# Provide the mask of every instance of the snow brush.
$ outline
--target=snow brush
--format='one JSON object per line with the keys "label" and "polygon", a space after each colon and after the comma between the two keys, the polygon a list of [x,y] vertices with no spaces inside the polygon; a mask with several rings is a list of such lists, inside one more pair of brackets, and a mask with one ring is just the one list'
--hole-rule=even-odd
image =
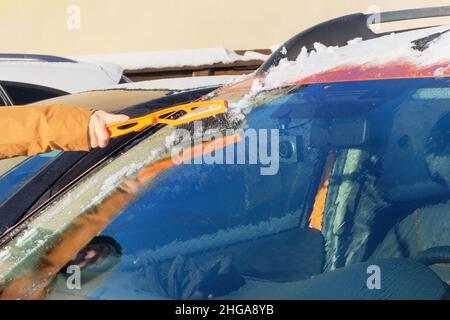
{"label": "snow brush", "polygon": [[[172,126],[177,126],[206,118],[223,113],[227,110],[228,104],[226,100],[213,100],[211,101],[203,101],[190,103],[167,108],[144,116],[113,124],[107,126],[111,138],[114,138],[134,132],[138,132],[144,129],[157,124],[166,124]],[[174,118],[173,117],[180,112],[184,112],[182,116]]]}

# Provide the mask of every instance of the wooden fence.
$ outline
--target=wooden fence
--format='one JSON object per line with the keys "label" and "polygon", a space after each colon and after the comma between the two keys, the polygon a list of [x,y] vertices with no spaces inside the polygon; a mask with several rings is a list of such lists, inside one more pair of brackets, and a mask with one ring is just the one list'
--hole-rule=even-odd
{"label": "wooden fence", "polygon": [[[205,76],[224,75],[239,75],[251,73],[259,67],[264,61],[262,60],[252,60],[248,61],[239,61],[232,63],[217,63],[209,65],[176,67],[158,68],[148,68],[136,70],[125,70],[124,74],[133,81],[139,81],[159,79],[185,77]],[[259,49],[257,50],[250,50],[252,51],[268,55],[272,52],[268,49]],[[241,55],[245,53],[245,51],[238,51],[235,52]]]}

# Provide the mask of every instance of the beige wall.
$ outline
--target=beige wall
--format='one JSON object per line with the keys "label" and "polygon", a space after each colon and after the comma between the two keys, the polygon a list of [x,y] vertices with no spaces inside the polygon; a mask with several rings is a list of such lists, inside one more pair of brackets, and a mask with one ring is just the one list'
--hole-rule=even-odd
{"label": "beige wall", "polygon": [[[369,6],[376,5],[385,10],[442,5],[450,5],[450,0],[317,0],[313,1],[299,0],[102,0],[0,0],[0,30],[1,35],[0,52],[44,53],[66,55],[119,52],[128,52],[213,47],[221,46],[233,49],[247,49],[266,48],[282,42],[298,32],[316,23],[338,16],[355,12],[366,12]],[[70,5],[77,5],[80,9],[80,29],[68,30],[67,21],[74,22],[77,14],[68,15],[67,9]],[[449,19],[444,20],[450,24]]]}

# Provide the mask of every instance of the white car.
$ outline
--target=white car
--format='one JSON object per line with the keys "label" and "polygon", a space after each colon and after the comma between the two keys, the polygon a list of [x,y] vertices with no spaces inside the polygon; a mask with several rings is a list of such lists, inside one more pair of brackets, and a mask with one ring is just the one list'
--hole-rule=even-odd
{"label": "white car", "polygon": [[21,105],[66,94],[95,89],[115,85],[121,83],[131,82],[127,78],[123,76],[123,70],[120,66],[109,63],[99,63],[81,62],[61,57],[44,55],[6,54],[0,54],[0,105]]}

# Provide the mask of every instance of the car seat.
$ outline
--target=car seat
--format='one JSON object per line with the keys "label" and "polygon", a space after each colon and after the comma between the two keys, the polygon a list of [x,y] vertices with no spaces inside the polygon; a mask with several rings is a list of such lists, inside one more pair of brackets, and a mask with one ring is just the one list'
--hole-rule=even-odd
{"label": "car seat", "polygon": [[[449,260],[446,255],[449,251],[450,241],[450,203],[449,196],[444,194],[437,202],[430,200],[429,204],[416,208],[411,214],[395,225],[391,229],[372,255],[372,258],[377,258],[390,256],[397,257],[420,257],[420,259],[426,259],[429,264],[440,264],[433,267],[441,276],[444,280],[450,280],[450,271]],[[445,114],[433,127],[430,134],[427,139],[427,143],[425,147],[425,156],[430,179],[436,183],[440,184],[442,188],[449,188],[450,184],[450,163],[449,159],[450,123],[450,114]],[[429,256],[431,252],[433,256],[433,263],[431,263]],[[439,250],[439,257],[436,259],[436,250]]]}
{"label": "car seat", "polygon": [[[351,148],[338,151],[330,181],[322,231],[326,241],[326,261],[325,270],[330,270],[366,260],[370,257],[410,257],[409,249],[413,255],[429,247],[413,248],[416,244],[404,238],[410,233],[415,233],[417,214],[412,214],[419,208],[419,220],[428,222],[430,231],[440,223],[444,235],[446,231],[445,211],[442,207],[450,198],[450,160],[447,155],[450,151],[447,145],[450,140],[450,116],[447,99],[416,99],[417,93],[410,97],[406,97],[396,106],[378,110],[380,119],[388,124],[383,127],[377,126],[378,144],[373,148]],[[448,245],[446,237],[442,240],[430,245]],[[424,217],[429,212],[430,220]],[[387,245],[395,243],[394,248]],[[404,222],[398,223],[409,216]],[[401,240],[395,241],[395,236]]]}

